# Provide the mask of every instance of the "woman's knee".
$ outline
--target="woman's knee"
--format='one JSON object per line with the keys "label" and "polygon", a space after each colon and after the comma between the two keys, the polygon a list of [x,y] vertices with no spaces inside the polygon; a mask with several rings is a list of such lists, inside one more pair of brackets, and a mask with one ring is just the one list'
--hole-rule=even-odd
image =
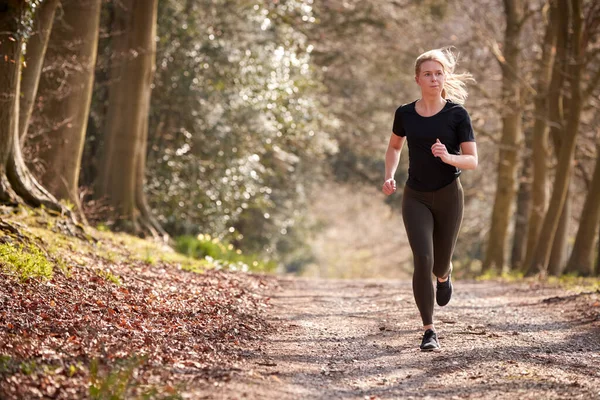
{"label": "woman's knee", "polygon": [[450,270],[452,265],[451,261],[445,260],[442,262],[438,262],[434,263],[433,270],[433,274],[438,278],[445,278],[448,274]]}
{"label": "woman's knee", "polygon": [[414,254],[415,274],[426,274],[430,275],[434,264],[433,256],[428,254]]}

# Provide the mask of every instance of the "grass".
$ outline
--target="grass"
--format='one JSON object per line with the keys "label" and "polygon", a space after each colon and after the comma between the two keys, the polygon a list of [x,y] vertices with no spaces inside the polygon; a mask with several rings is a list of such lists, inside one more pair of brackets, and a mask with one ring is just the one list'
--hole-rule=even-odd
{"label": "grass", "polygon": [[581,277],[574,275],[570,274],[566,274],[559,277],[550,277],[546,279],[549,284],[554,284],[566,289],[576,291],[600,291],[600,278],[596,277]]}
{"label": "grass", "polygon": [[[0,243],[0,269],[23,280],[32,278],[51,279],[55,271],[61,271],[66,277],[70,276],[72,268],[79,266],[92,267],[97,264],[94,260],[99,258],[110,264],[141,262],[153,266],[162,263],[170,264],[185,270],[201,273],[214,266],[204,260],[194,259],[178,253],[165,244],[143,239],[122,233],[113,233],[101,226],[99,230],[86,228],[89,240],[79,239],[66,234],[57,229],[61,224],[57,223],[58,219],[42,208],[34,209],[20,207],[13,213],[0,214],[4,221],[18,226],[20,233],[28,244],[22,245],[20,240],[14,239],[0,231],[0,239],[5,238]],[[119,286],[122,282],[120,278],[104,270],[97,270],[98,275]]]}
{"label": "grass", "polygon": [[[226,269],[234,271],[248,271],[271,272],[276,268],[275,262],[266,262],[254,255],[244,254],[232,245],[206,235],[186,236],[175,239],[175,249],[161,242],[144,239],[123,233],[110,232],[105,226],[101,225],[96,228],[88,227],[82,239],[71,236],[61,229],[66,224],[43,208],[35,209],[20,207],[16,209],[0,209],[2,220],[19,227],[20,238],[0,234],[0,269],[9,275],[13,275],[23,281],[34,278],[46,280],[51,279],[57,270],[69,277],[76,266],[96,268],[98,257],[108,264],[117,264],[121,263],[134,264],[141,263],[151,266],[166,265],[196,273],[202,273],[208,269]],[[118,285],[122,284],[121,278],[104,269],[98,269],[97,274],[106,280]]]}
{"label": "grass", "polygon": [[[151,387],[143,388],[138,387],[135,381],[137,371],[146,363],[146,357],[133,357],[119,361],[116,365],[109,369],[102,370],[97,359],[92,360],[90,367],[90,378],[89,395],[92,400],[114,400],[134,398],[143,399],[160,399],[169,400],[182,399],[175,388],[169,386],[164,388]],[[132,395],[133,390],[140,391],[141,388],[142,393],[134,397]]]}
{"label": "grass", "polygon": [[479,275],[475,279],[478,281],[499,280],[512,283],[523,282],[523,283],[542,282],[549,285],[576,292],[593,291],[600,291],[600,279],[597,277],[582,277],[571,274],[566,274],[559,277],[551,276],[545,278],[535,277],[525,277],[523,271],[505,271],[501,273],[497,271],[488,271]]}
{"label": "grass", "polygon": [[175,247],[177,251],[193,259],[202,260],[211,264],[218,269],[227,269],[235,271],[250,271],[271,272],[275,270],[276,266],[275,262],[266,262],[253,255],[243,254],[241,250],[236,248],[231,244],[204,234],[200,234],[196,237],[188,235],[177,237]]}
{"label": "grass", "polygon": [[[30,375],[40,373],[47,375],[51,375],[59,373],[63,371],[60,364],[46,364],[38,362],[34,359],[24,360],[20,361],[7,355],[0,355],[0,375],[9,376],[20,373],[26,375]],[[81,370],[83,370],[83,364],[79,363],[76,365],[70,365],[66,370],[66,374],[71,377]]]}
{"label": "grass", "polygon": [[[161,387],[149,385],[140,385],[137,379],[147,360],[145,357],[134,356],[127,359],[120,360],[111,366],[102,365],[98,359],[93,359],[89,365],[89,398],[97,400],[146,399],[156,399],[169,400],[182,399],[177,388],[170,386]],[[17,374],[29,375],[41,374],[50,378],[59,374],[71,377],[80,372],[85,374],[87,368],[82,363],[72,364],[65,368],[58,364],[54,365],[41,363],[34,359],[24,360],[18,360],[6,355],[0,355],[0,376],[8,377]]]}
{"label": "grass", "polygon": [[122,286],[122,281],[120,277],[115,275],[109,271],[101,270],[100,269],[95,272],[99,275],[99,276],[108,281],[113,283],[118,286]]}
{"label": "grass", "polygon": [[489,270],[479,275],[474,279],[481,281],[500,279],[504,281],[511,282],[523,281],[525,278],[523,271],[504,271],[500,273],[495,270]]}

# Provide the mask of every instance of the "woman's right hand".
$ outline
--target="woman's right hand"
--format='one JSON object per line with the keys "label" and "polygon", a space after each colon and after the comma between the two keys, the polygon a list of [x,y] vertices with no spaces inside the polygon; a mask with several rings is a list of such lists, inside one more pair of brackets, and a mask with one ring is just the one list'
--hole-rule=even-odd
{"label": "woman's right hand", "polygon": [[386,180],[383,185],[382,190],[386,195],[390,195],[394,193],[396,190],[396,183],[394,179],[393,178],[389,178],[391,179]]}

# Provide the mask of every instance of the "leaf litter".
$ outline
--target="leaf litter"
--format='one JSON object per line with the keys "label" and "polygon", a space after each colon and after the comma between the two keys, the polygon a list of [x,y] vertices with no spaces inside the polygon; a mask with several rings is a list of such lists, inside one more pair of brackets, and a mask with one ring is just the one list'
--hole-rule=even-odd
{"label": "leaf litter", "polygon": [[272,277],[238,272],[207,270],[201,274],[184,271],[172,264],[152,265],[138,261],[114,263],[102,258],[88,255],[85,264],[71,269],[68,275],[56,273],[51,280],[31,279],[24,282],[1,272],[0,287],[0,399],[45,398],[73,399],[88,398],[137,398],[177,398],[191,382],[195,385],[229,380],[244,370],[246,362],[242,356],[243,350],[258,347],[262,337],[272,329],[264,317],[269,303],[264,291],[276,284]]}

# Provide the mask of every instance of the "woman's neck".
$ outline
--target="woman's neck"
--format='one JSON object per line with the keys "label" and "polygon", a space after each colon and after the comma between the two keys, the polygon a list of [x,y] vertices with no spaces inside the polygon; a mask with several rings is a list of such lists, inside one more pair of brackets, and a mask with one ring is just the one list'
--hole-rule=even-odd
{"label": "woman's neck", "polygon": [[416,102],[417,111],[421,114],[427,116],[435,114],[440,111],[444,106],[446,104],[446,100],[440,96],[428,97],[429,96],[424,96]]}
{"label": "woman's neck", "polygon": [[436,109],[440,107],[442,105],[446,103],[446,101],[443,97],[439,96],[422,96],[422,98],[418,101],[420,102],[422,107],[429,110],[430,109]]}

